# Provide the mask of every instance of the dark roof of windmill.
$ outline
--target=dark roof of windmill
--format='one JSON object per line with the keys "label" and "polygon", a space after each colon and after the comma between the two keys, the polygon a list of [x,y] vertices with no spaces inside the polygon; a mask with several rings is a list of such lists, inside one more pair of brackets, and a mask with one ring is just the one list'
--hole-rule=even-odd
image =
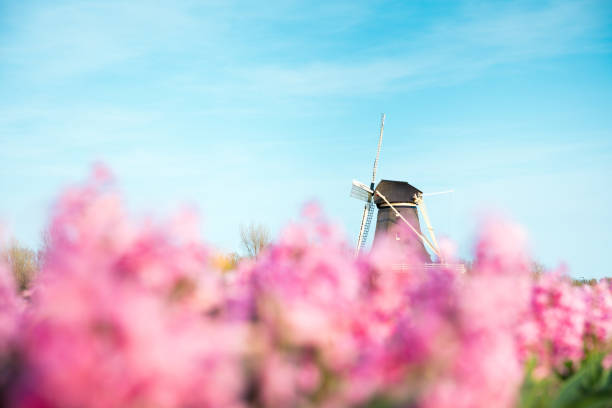
{"label": "dark roof of windmill", "polygon": [[[390,203],[399,203],[403,202],[414,203],[414,198],[416,194],[422,193],[419,189],[406,182],[401,181],[381,180],[376,187],[376,190],[386,197]],[[385,203],[383,199],[376,195],[375,194],[374,199],[376,205],[379,206]]]}

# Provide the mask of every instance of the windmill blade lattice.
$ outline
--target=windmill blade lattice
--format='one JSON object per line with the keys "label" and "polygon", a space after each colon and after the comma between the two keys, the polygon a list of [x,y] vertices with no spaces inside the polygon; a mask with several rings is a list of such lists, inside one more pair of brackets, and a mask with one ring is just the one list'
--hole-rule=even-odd
{"label": "windmill blade lattice", "polygon": [[367,205],[368,205],[368,212],[363,231],[363,235],[360,244],[360,250],[364,248],[366,243],[370,227],[374,212],[374,209],[375,205],[373,200],[370,200]]}

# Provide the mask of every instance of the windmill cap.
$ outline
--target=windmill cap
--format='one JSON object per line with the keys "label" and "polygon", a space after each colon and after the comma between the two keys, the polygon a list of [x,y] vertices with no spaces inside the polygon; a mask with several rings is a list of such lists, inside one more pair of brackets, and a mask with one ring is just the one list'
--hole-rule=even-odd
{"label": "windmill cap", "polygon": [[[390,203],[415,203],[415,196],[421,195],[423,191],[421,191],[407,182],[388,180],[381,180],[376,187],[376,190],[386,197]],[[374,196],[374,201],[378,208],[385,203],[383,199],[378,196]]]}

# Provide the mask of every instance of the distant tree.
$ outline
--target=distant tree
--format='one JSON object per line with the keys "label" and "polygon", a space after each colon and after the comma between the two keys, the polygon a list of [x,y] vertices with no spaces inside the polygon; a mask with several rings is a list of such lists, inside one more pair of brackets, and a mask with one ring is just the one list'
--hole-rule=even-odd
{"label": "distant tree", "polygon": [[537,261],[532,261],[531,266],[531,272],[533,277],[537,279],[538,278],[543,274],[546,272],[546,266],[541,263]]}
{"label": "distant tree", "polygon": [[235,252],[230,253],[218,253],[214,256],[213,261],[215,266],[222,272],[227,272],[235,270],[237,268],[241,258],[239,254]]}
{"label": "distant tree", "polygon": [[41,235],[41,245],[37,252],[37,257],[38,269],[40,270],[44,262],[45,256],[48,251],[50,246],[51,236],[49,230],[44,230]]}
{"label": "distant tree", "polygon": [[592,286],[597,284],[598,280],[593,278],[589,279],[587,279],[582,277],[578,279],[572,279],[572,284],[575,286]]}
{"label": "distant tree", "polygon": [[[533,278],[539,278],[542,274],[546,273],[546,267],[541,262],[533,261],[530,265],[530,271]],[[474,268],[474,262],[466,260],[464,261],[459,261],[465,266],[466,273],[471,274]]]}
{"label": "distant tree", "polygon": [[466,275],[467,274],[471,274],[473,270],[474,263],[473,261],[465,260],[460,260],[459,263],[464,265]]}
{"label": "distant tree", "polygon": [[236,269],[241,260],[241,256],[236,252],[233,252],[228,255],[229,262],[228,260],[229,265],[228,269],[231,270]]}
{"label": "distant tree", "polygon": [[260,252],[271,242],[270,233],[267,227],[259,224],[250,223],[248,226],[241,225],[240,230],[241,244],[248,257],[255,258],[260,254]]}
{"label": "distant tree", "polygon": [[2,254],[5,261],[11,269],[18,289],[21,292],[27,290],[30,286],[38,271],[38,258],[36,252],[28,248],[21,246],[17,241],[13,241],[7,249]]}

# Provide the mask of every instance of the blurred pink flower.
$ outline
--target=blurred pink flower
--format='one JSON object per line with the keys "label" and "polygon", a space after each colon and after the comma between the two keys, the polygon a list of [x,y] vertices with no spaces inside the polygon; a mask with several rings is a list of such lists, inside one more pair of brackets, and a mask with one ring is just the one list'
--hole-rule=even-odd
{"label": "blurred pink flower", "polygon": [[[50,244],[42,271],[27,304],[17,296],[10,271],[0,264],[0,365],[10,351],[22,357],[8,392],[13,408],[101,407],[276,407],[309,406],[330,407],[363,406],[381,397],[398,406],[439,407],[514,407],[528,358],[536,356],[540,376],[562,368],[567,361],[578,363],[587,350],[607,350],[612,340],[612,288],[609,281],[579,288],[558,274],[546,274],[534,281],[523,229],[498,219],[484,223],[475,248],[474,268],[464,275],[443,264],[425,269],[419,252],[383,235],[370,252],[362,251],[356,259],[341,230],[327,221],[319,207],[311,203],[303,209],[302,219],[287,226],[276,243],[271,244],[257,259],[242,261],[232,275],[221,275],[207,245],[201,244],[195,214],[186,210],[165,223],[132,219],[124,209],[121,198],[113,189],[110,172],[99,166],[88,183],[67,190],[60,198],[52,215]],[[445,242],[443,252],[448,260],[454,260],[453,243]]]}

